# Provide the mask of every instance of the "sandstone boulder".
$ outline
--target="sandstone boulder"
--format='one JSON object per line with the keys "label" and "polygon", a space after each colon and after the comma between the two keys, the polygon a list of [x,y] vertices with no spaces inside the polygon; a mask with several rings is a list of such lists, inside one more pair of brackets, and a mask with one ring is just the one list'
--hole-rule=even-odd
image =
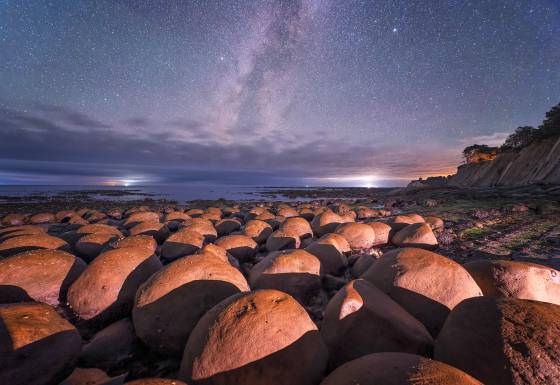
{"label": "sandstone boulder", "polygon": [[361,357],[345,364],[335,370],[321,382],[321,385],[437,385],[483,385],[479,381],[458,369],[441,362],[417,355],[405,353],[386,352],[372,354]]}
{"label": "sandstone boulder", "polygon": [[383,246],[389,243],[389,240],[392,228],[388,224],[381,222],[373,221],[375,222],[369,222],[365,224],[369,226],[374,230],[375,236],[375,240],[373,246]]}
{"label": "sandstone boulder", "polygon": [[286,250],[270,253],[252,268],[249,276],[250,284],[253,289],[275,289],[283,291],[295,297],[303,303],[306,303],[320,288],[320,260],[312,254],[304,250]]}
{"label": "sandstone boulder", "polygon": [[92,260],[96,257],[113,242],[119,238],[116,235],[107,233],[91,233],[93,234],[88,234],[80,238],[75,244],[75,249],[79,256],[88,262]]}
{"label": "sandstone boulder", "polygon": [[166,225],[159,222],[142,222],[135,225],[129,229],[129,236],[142,235],[148,235],[154,237],[158,243],[162,243],[170,234],[170,230]]}
{"label": "sandstone boulder", "polygon": [[204,245],[204,236],[197,231],[193,231],[189,228],[185,228],[169,236],[163,244],[161,248],[161,256],[167,260],[173,260],[183,256],[192,254],[199,250]]}
{"label": "sandstone boulder", "polygon": [[241,261],[245,261],[250,259],[256,255],[258,244],[251,238],[247,236],[243,235],[227,235],[216,240],[215,244],[223,248],[234,257]]}
{"label": "sandstone boulder", "polygon": [[398,247],[413,247],[431,250],[437,248],[438,242],[428,223],[416,223],[407,226],[400,230],[392,237],[391,242]]}
{"label": "sandstone boulder", "polygon": [[424,324],[433,336],[437,335],[450,311],[459,303],[468,298],[482,295],[481,290],[471,276],[462,266],[448,258],[426,250],[414,248],[405,248],[391,251],[385,254],[380,258],[364,273],[363,277],[374,284]]}
{"label": "sandstone boulder", "polygon": [[435,358],[454,366],[464,371],[486,384],[500,385],[511,384],[518,385],[557,384],[560,377],[560,306],[543,302],[506,298],[479,297],[466,300],[453,309],[436,341]]}
{"label": "sandstone boulder", "polygon": [[39,224],[52,223],[56,222],[55,215],[52,213],[41,213],[33,215],[29,218],[29,223],[34,224]]}
{"label": "sandstone boulder", "polygon": [[218,236],[221,236],[228,235],[241,229],[241,222],[239,219],[235,218],[227,218],[219,220],[215,225],[215,226]]}
{"label": "sandstone boulder", "polygon": [[68,288],[86,268],[86,264],[80,259],[69,253],[58,250],[46,250],[34,250],[14,255],[0,260],[0,302],[6,302],[6,298],[10,293],[14,286],[24,291],[28,297],[36,301],[46,303],[53,306],[58,306],[59,302],[65,303]]}
{"label": "sandstone boulder", "polygon": [[337,214],[329,210],[321,213],[313,218],[311,224],[314,234],[320,237],[327,233],[334,232],[338,225],[344,222],[342,218]]}
{"label": "sandstone boulder", "polygon": [[343,236],[333,233],[329,233],[307,246],[305,250],[317,257],[319,259],[321,266],[320,271],[322,275],[325,274],[337,275],[347,266],[348,262],[346,256],[351,250],[347,240]]}
{"label": "sandstone boulder", "polygon": [[271,225],[264,221],[258,220],[249,220],[244,226],[242,232],[245,235],[252,238],[256,242],[260,244],[265,242],[271,234],[272,234],[273,230]]}
{"label": "sandstone boulder", "polygon": [[109,250],[98,256],[86,269],[70,287],[68,294],[68,302],[75,314],[81,319],[97,323],[107,323],[125,317],[131,310],[137,288],[154,273],[162,267],[161,263],[152,250],[138,247],[134,247]]}
{"label": "sandstone boulder", "polygon": [[145,222],[160,222],[160,217],[159,213],[148,211],[144,211],[142,212],[137,212],[133,213],[126,218],[123,223],[123,227],[129,229],[140,223]]}
{"label": "sandstone boulder", "polygon": [[119,240],[113,243],[112,247],[116,249],[120,248],[135,247],[140,247],[147,248],[151,250],[155,253],[157,247],[157,243],[153,237],[145,235],[138,235],[134,236],[130,236]]}
{"label": "sandstone boulder", "polygon": [[417,214],[405,214],[401,215],[398,215],[389,219],[387,222],[392,228],[393,230],[398,231],[402,229],[408,225],[418,223],[424,223],[425,221],[423,217]]}
{"label": "sandstone boulder", "polygon": [[70,375],[78,358],[81,346],[81,338],[75,327],[59,315],[51,306],[40,303],[28,302],[28,303],[0,305],[0,383],[8,385],[40,385],[57,384]]}
{"label": "sandstone boulder", "polygon": [[243,293],[229,297],[214,307],[202,317],[191,334],[183,355],[179,377],[190,384],[224,385],[229,384],[258,385],[274,385],[287,384],[310,385],[317,384],[323,375],[327,360],[326,348],[315,325],[303,307],[288,294],[274,290],[259,290],[254,292]]}
{"label": "sandstone boulder", "polygon": [[313,232],[310,223],[305,219],[301,217],[292,216],[294,217],[289,217],[284,221],[280,227],[280,231],[281,230],[288,233],[296,234],[301,239],[309,238],[313,237]]}
{"label": "sandstone boulder", "polygon": [[336,228],[335,233],[340,235],[346,239],[350,245],[351,249],[367,249],[372,247],[375,243],[375,233],[372,227],[362,223],[345,223],[340,225]]}
{"label": "sandstone boulder", "polygon": [[39,249],[62,250],[69,251],[69,245],[63,239],[45,234],[33,234],[31,235],[23,235],[6,239],[0,243],[0,256],[4,257],[27,251]]}
{"label": "sandstone boulder", "polygon": [[200,318],[212,307],[225,298],[243,291],[249,291],[249,287],[241,272],[229,264],[217,258],[208,257],[202,254],[181,258],[171,263],[155,274],[138,289],[132,315],[136,333],[148,347],[163,354],[180,356],[190,333]]}

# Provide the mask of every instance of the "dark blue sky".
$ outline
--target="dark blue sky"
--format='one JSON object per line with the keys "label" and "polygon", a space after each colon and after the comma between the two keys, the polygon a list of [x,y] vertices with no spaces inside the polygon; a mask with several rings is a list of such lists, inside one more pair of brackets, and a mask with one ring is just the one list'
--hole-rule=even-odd
{"label": "dark blue sky", "polygon": [[98,183],[165,183],[200,182],[269,185],[397,185],[416,177],[451,173],[459,162],[462,147],[474,143],[498,144],[519,125],[538,125],[549,108],[560,101],[560,4],[557,0],[525,1],[338,1],[330,0],[272,1],[31,1],[0,0],[0,184],[50,183],[69,184]]}

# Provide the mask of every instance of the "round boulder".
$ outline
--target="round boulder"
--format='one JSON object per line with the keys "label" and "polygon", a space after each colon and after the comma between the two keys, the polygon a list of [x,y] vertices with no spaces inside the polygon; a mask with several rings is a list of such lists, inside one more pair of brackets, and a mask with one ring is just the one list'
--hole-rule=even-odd
{"label": "round boulder", "polygon": [[153,237],[145,235],[138,235],[134,236],[131,236],[118,240],[111,246],[116,249],[120,248],[135,247],[140,247],[147,248],[151,250],[155,253],[157,247],[157,243]]}
{"label": "round boulder", "polygon": [[432,250],[438,247],[438,242],[430,226],[426,223],[415,223],[407,226],[400,230],[392,237],[391,242],[398,247],[412,247],[421,248],[429,250]]}
{"label": "round boulder", "polygon": [[90,321],[98,321],[102,323],[107,323],[126,316],[131,310],[137,288],[154,273],[162,267],[161,263],[151,249],[136,247],[109,250],[99,255],[86,269],[70,287],[68,294],[68,303],[79,318]]}
{"label": "round boulder", "polygon": [[389,243],[389,239],[392,228],[388,224],[381,222],[376,221],[372,222],[365,223],[369,226],[374,230],[375,236],[375,241],[373,246],[381,246],[385,245]]}
{"label": "round boulder", "polygon": [[321,281],[320,276],[320,260],[312,254],[304,250],[284,250],[286,251],[273,252],[269,254],[252,268],[249,276],[250,284],[253,289],[275,289],[283,291],[293,296],[305,304],[320,288]]}
{"label": "round boulder", "polygon": [[313,237],[313,232],[310,223],[305,219],[301,217],[297,217],[289,217],[284,221],[280,227],[280,230],[298,235],[299,238],[302,239]]}
{"label": "round boulder", "polygon": [[167,260],[173,260],[183,256],[192,254],[199,250],[204,245],[204,236],[197,231],[193,231],[189,228],[185,228],[173,234],[166,239],[161,248],[161,256]]}
{"label": "round boulder", "polygon": [[216,240],[215,244],[223,248],[234,257],[241,261],[249,260],[256,255],[258,244],[251,238],[247,236],[243,235],[227,235]]}
{"label": "round boulder", "polygon": [[106,247],[114,241],[118,239],[116,235],[107,233],[91,233],[93,234],[88,234],[82,237],[76,242],[75,247],[76,252],[85,260],[89,262],[99,255]]}
{"label": "round boulder", "polygon": [[235,218],[227,218],[219,220],[215,225],[215,226],[218,236],[221,236],[228,235],[236,231],[240,230],[241,226],[241,223],[239,219]]}
{"label": "round boulder", "polygon": [[367,249],[372,247],[375,243],[375,233],[372,227],[368,226],[367,224],[350,222],[352,223],[345,223],[340,225],[336,228],[335,233],[340,235],[346,239],[350,245],[351,249]]}
{"label": "round boulder", "polygon": [[86,264],[80,259],[69,253],[58,250],[33,250],[8,257],[0,261],[0,301],[5,303],[5,296],[10,297],[10,292],[15,287],[24,290],[27,296],[36,301],[46,303],[53,306],[58,306],[59,302],[65,303],[68,288],[86,268]]}
{"label": "round boulder", "polygon": [[40,213],[34,215],[29,218],[29,223],[34,224],[40,224],[51,223],[56,222],[55,215],[52,213]]}
{"label": "round boulder", "polygon": [[307,246],[305,250],[317,257],[320,261],[321,267],[320,271],[322,275],[326,274],[337,275],[347,266],[348,262],[346,256],[351,250],[347,240],[340,235],[333,233],[329,233]]}
{"label": "round boulder", "polygon": [[367,355],[346,363],[335,370],[321,382],[321,385],[435,385],[484,385],[472,377],[458,369],[441,362],[417,355],[405,353],[386,352]]}
{"label": "round boulder", "polygon": [[389,219],[387,222],[392,228],[393,230],[398,231],[402,229],[408,225],[418,223],[424,223],[425,221],[423,217],[417,214],[405,214],[401,215],[398,215]]}
{"label": "round boulder", "polygon": [[311,222],[312,229],[315,234],[320,237],[327,233],[334,232],[338,225],[344,221],[339,215],[329,210],[315,216]]}
{"label": "round boulder", "polygon": [[44,234],[33,234],[31,235],[23,235],[6,239],[0,243],[0,256],[4,257],[27,251],[39,249],[64,250],[68,251],[69,247],[68,243],[62,239],[57,237]]}
{"label": "round boulder", "polygon": [[300,247],[301,241],[299,237],[295,232],[288,230],[287,231],[281,230],[277,230],[269,236],[266,242],[266,249],[269,251],[276,251],[288,249],[296,249]]}
{"label": "round boulder", "polygon": [[364,273],[363,278],[373,283],[423,323],[433,336],[437,335],[451,309],[465,299],[482,295],[481,290],[467,271],[459,264],[446,257],[426,250],[414,248],[404,248],[390,251],[374,262],[370,268]]}
{"label": "round boulder", "polygon": [[150,348],[164,354],[180,356],[190,333],[200,318],[212,307],[225,298],[243,291],[249,291],[249,287],[241,272],[222,260],[201,254],[181,258],[171,263],[155,274],[140,287],[137,293],[132,314],[136,332],[140,339]]}
{"label": "round boulder", "polygon": [[486,384],[499,385],[513,384],[518,385],[557,384],[560,376],[560,306],[544,302],[507,298],[478,297],[466,300],[453,309],[436,341],[435,358],[461,369]]}
{"label": "round boulder", "polygon": [[242,231],[244,235],[252,238],[256,242],[260,244],[265,242],[271,234],[272,234],[273,230],[271,225],[264,221],[258,220],[249,220],[244,226]]}
{"label": "round boulder", "polygon": [[0,383],[8,385],[35,385],[58,384],[71,374],[79,355],[81,347],[81,337],[76,328],[59,315],[51,306],[40,303],[0,304]]}
{"label": "round boulder", "polygon": [[478,261],[468,262],[464,266],[480,287],[484,296],[497,297],[507,297],[523,299],[528,299],[552,303],[560,305],[560,271],[542,265],[526,262],[499,260],[480,260]]}
{"label": "round boulder", "polygon": [[274,290],[260,290],[253,292],[237,294],[226,299],[207,312],[198,322],[187,343],[182,360],[179,377],[189,383],[203,383],[209,385],[241,384],[246,385],[275,385],[286,384],[313,385],[318,383],[323,375],[327,360],[327,350],[315,325],[303,307],[288,294]]}

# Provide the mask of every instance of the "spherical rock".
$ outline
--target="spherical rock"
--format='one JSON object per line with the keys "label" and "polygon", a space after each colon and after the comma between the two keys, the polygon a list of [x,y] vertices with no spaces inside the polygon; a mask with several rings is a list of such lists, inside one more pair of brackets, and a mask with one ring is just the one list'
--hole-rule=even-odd
{"label": "spherical rock", "polygon": [[142,341],[152,349],[164,354],[180,356],[190,333],[200,318],[212,307],[225,298],[243,291],[249,291],[249,287],[241,272],[225,262],[217,258],[209,258],[205,255],[201,254],[181,258],[171,263],[155,274],[138,289],[133,310],[133,319],[136,332]]}
{"label": "spherical rock", "polygon": [[346,256],[351,250],[347,240],[340,235],[333,233],[328,233],[305,248],[305,250],[317,257],[319,259],[321,266],[320,271],[322,275],[325,274],[337,275],[347,266],[348,262]]}
{"label": "spherical rock", "polygon": [[48,250],[36,250],[20,253],[0,260],[0,302],[4,302],[5,295],[10,292],[12,287],[16,287],[25,291],[26,295],[36,301],[56,306],[61,302],[65,302],[68,288],[86,268],[86,264],[80,259],[69,253],[58,250]]}
{"label": "spherical rock", "polygon": [[79,318],[94,322],[107,323],[126,316],[131,310],[137,288],[154,273],[162,267],[161,263],[152,250],[138,247],[131,247],[109,250],[98,256],[86,269],[70,287],[68,294],[68,303]]}
{"label": "spherical rock", "polygon": [[113,243],[112,247],[116,249],[120,248],[135,247],[140,247],[147,248],[151,250],[155,253],[157,247],[157,243],[152,236],[142,235],[138,235],[134,236],[130,236],[119,240]]}
{"label": "spherical rock", "polygon": [[8,385],[40,385],[57,384],[70,375],[78,358],[81,346],[81,338],[76,329],[50,306],[45,304],[29,302],[28,303],[0,305],[0,383]]}
{"label": "spherical rock", "polygon": [[256,242],[260,244],[265,242],[272,233],[273,231],[272,227],[267,222],[259,220],[249,220],[244,226],[242,231],[244,235],[252,238]]}
{"label": "spherical rock", "polygon": [[301,217],[297,217],[293,216],[295,217],[290,217],[285,220],[280,227],[280,230],[290,233],[297,234],[300,239],[303,239],[313,237],[313,232],[310,223],[305,219]]}
{"label": "spherical rock", "polygon": [[39,249],[64,250],[69,250],[69,246],[67,242],[57,237],[44,234],[33,234],[31,235],[24,235],[11,238],[5,240],[0,243],[0,256],[4,257],[22,252]]}
{"label": "spherical rock", "polygon": [[327,233],[334,232],[338,225],[344,222],[342,218],[337,214],[329,210],[322,213],[314,217],[311,224],[314,234],[320,237]]}
{"label": "spherical rock", "polygon": [[402,229],[408,225],[418,223],[423,223],[425,222],[424,218],[417,214],[407,214],[403,215],[398,215],[389,219],[387,222],[392,228],[393,230],[398,231]]}
{"label": "spherical rock", "polygon": [[21,225],[25,224],[27,220],[28,216],[29,215],[23,214],[8,214],[3,217],[2,218],[2,225],[8,226]]}
{"label": "spherical rock", "polygon": [[375,233],[372,227],[362,223],[345,223],[340,225],[336,228],[335,233],[340,235],[346,239],[350,245],[351,249],[367,249],[372,247],[375,243]]}
{"label": "spherical rock", "polygon": [[320,260],[312,254],[304,250],[286,250],[282,251],[269,253],[265,258],[258,263],[251,269],[249,277],[250,284],[253,289],[275,289],[283,291],[295,297],[303,303],[306,303],[320,288]]}
{"label": "spherical rock", "polygon": [[363,254],[356,259],[353,264],[351,270],[352,276],[357,278],[362,276],[371,266],[377,259],[372,255],[367,254]]}
{"label": "spherical rock", "polygon": [[206,242],[214,242],[217,237],[217,232],[213,224],[209,220],[202,218],[192,218],[190,221],[186,222],[181,226],[181,230],[185,230],[187,229],[194,232],[201,234]]}
{"label": "spherical rock", "polygon": [[264,384],[271,385],[289,384],[308,385],[318,384],[323,374],[327,360],[326,348],[315,325],[303,307],[287,294],[274,290],[260,290],[253,292],[243,293],[227,298],[214,307],[202,317],[191,334],[184,352],[179,377],[189,383],[215,385],[237,384],[250,385]]}
{"label": "spherical rock", "polygon": [[88,234],[82,237],[77,241],[75,245],[75,249],[79,255],[87,261],[91,261],[96,257],[110,244],[118,239],[116,235],[111,234],[107,233],[91,233],[93,234]]}
{"label": "spherical rock", "polygon": [[80,236],[91,234],[109,234],[114,235],[120,238],[124,235],[116,227],[105,224],[89,224],[83,226],[76,230],[76,234]]}
{"label": "spherical rock", "polygon": [[7,239],[25,235],[47,235],[46,231],[43,227],[34,225],[21,225],[19,226],[11,226],[0,230],[0,242],[1,242]]}
{"label": "spherical rock", "polygon": [[170,234],[169,228],[165,225],[159,222],[142,222],[135,225],[129,229],[129,235],[133,236],[138,235],[148,235],[154,237],[158,243],[162,243]]}
{"label": "spherical rock", "polygon": [[90,341],[83,346],[79,359],[79,364],[88,367],[97,367],[108,371],[120,367],[130,359],[141,342],[136,335],[131,318],[124,318],[109,325],[96,333]]}
{"label": "spherical rock", "polygon": [[365,224],[369,226],[374,230],[375,236],[375,240],[373,246],[381,246],[385,245],[389,243],[389,239],[392,228],[387,223],[380,222],[374,221],[376,222],[369,222]]}
{"label": "spherical rock", "polygon": [[241,261],[245,261],[250,259],[256,255],[257,249],[257,243],[251,238],[247,236],[243,235],[227,235],[216,240],[215,244],[223,248],[234,257]]}
{"label": "spherical rock", "polygon": [[33,224],[37,224],[52,223],[56,222],[55,215],[52,213],[40,213],[34,215],[29,218],[29,223]]}
{"label": "spherical rock", "polygon": [[462,266],[448,258],[426,250],[414,248],[405,248],[391,251],[385,254],[380,258],[364,273],[363,278],[373,283],[423,323],[433,336],[437,335],[451,309],[465,299],[482,295],[481,290],[471,276]]}
{"label": "spherical rock", "polygon": [[287,231],[281,230],[275,230],[269,237],[266,242],[266,249],[269,251],[276,251],[288,249],[296,249],[300,247],[301,241],[299,237],[296,233],[289,230]]}
{"label": "spherical rock", "polygon": [[458,369],[441,362],[417,355],[405,353],[388,352],[367,355],[346,363],[335,370],[321,382],[321,385],[421,385],[484,385],[472,377]]}
{"label": "spherical rock", "polygon": [[383,292],[367,281],[361,279],[352,281],[345,285],[328,303],[321,326],[321,333],[329,350],[329,360],[331,368],[335,368],[346,362],[371,353],[391,351],[392,352],[402,352],[426,355],[431,353],[433,345],[433,339],[422,323],[415,318]]}
{"label": "spherical rock", "polygon": [[163,244],[161,250],[161,255],[164,259],[173,260],[183,256],[193,254],[203,246],[204,242],[204,236],[198,232],[191,230],[189,227],[178,231],[167,238]]}
{"label": "spherical rock", "polygon": [[560,305],[560,271],[542,265],[526,262],[499,260],[480,260],[478,261],[468,262],[464,266],[480,287],[484,296],[497,297],[509,297],[523,299],[528,299],[552,303]]}
{"label": "spherical rock", "polygon": [[282,216],[285,218],[296,217],[299,215],[298,214],[297,210],[292,207],[284,205],[277,210],[277,214],[278,216]]}
{"label": "spherical rock", "polygon": [[173,379],[150,378],[149,378],[145,379],[141,379],[128,382],[124,385],[188,385],[182,381]]}
{"label": "spherical rock", "polygon": [[160,222],[160,215],[155,212],[146,211],[144,212],[136,212],[127,217],[123,223],[123,227],[128,229],[133,227],[138,224],[144,222]]}
{"label": "spherical rock", "polygon": [[526,384],[557,384],[560,377],[560,306],[544,302],[506,298],[479,297],[466,300],[453,309],[436,341],[435,358],[461,369],[486,384],[500,385],[511,384],[517,385]]}
{"label": "spherical rock", "polygon": [[392,237],[391,242],[399,247],[413,247],[431,250],[437,248],[438,242],[428,223],[416,223],[407,226],[400,230]]}
{"label": "spherical rock", "polygon": [[239,219],[235,218],[226,218],[218,221],[215,225],[216,230],[219,236],[229,235],[230,234],[241,229],[241,223]]}
{"label": "spherical rock", "polygon": [[186,214],[194,218],[199,217],[204,214],[204,210],[196,208],[194,208],[186,211]]}

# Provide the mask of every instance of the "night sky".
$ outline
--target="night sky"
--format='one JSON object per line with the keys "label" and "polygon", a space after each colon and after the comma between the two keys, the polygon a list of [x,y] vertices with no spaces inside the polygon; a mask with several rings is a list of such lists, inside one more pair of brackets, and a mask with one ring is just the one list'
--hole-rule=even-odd
{"label": "night sky", "polygon": [[460,160],[461,149],[473,143],[498,144],[519,125],[539,125],[548,109],[560,102],[560,0],[523,1],[507,0],[469,1],[271,1],[66,1],[0,0],[0,184],[197,183],[218,183],[260,185],[401,185],[416,177],[453,173]]}

